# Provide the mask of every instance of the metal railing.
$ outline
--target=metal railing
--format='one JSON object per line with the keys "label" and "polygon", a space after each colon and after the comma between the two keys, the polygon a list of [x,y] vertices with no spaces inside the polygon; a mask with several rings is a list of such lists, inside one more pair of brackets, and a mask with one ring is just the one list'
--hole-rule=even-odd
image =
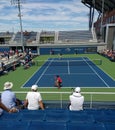
{"label": "metal railing", "polygon": [[[81,92],[81,93],[85,98],[85,103],[88,102],[88,108],[94,108],[94,104],[96,103],[96,105],[100,106],[104,103],[108,103],[105,106],[108,104],[109,106],[113,105],[110,103],[114,103],[115,99],[115,92]],[[62,108],[63,108],[65,102],[66,106],[69,102],[69,95],[73,94],[71,93],[73,92],[49,92],[43,91],[45,92],[40,91],[40,92],[42,96],[44,102],[45,100],[48,104],[52,103],[56,104],[56,102],[59,106],[57,107]],[[22,99],[23,100],[24,100],[28,91],[14,91],[14,94],[15,92],[17,97]]]}

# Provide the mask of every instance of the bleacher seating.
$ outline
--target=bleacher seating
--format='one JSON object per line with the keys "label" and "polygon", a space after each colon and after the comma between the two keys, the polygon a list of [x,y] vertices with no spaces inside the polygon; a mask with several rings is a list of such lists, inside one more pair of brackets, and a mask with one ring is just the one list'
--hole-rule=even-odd
{"label": "bleacher seating", "polygon": [[[102,123],[89,123],[91,122],[87,123],[83,124],[85,123],[68,123],[68,127],[67,125],[68,129],[69,130],[106,130],[106,129],[103,125]],[[87,120],[87,119],[86,118],[86,120]]]}
{"label": "bleacher seating", "polygon": [[3,37],[5,36],[9,36],[10,38],[13,34],[13,32],[0,32],[0,37],[4,36]]}
{"label": "bleacher seating", "polygon": [[27,121],[23,121],[11,120],[4,120],[6,121],[2,120],[0,122],[0,130],[10,130],[8,129],[17,130],[28,130],[28,128],[30,124],[31,123]]}
{"label": "bleacher seating", "polygon": [[93,39],[92,32],[91,31],[83,30],[78,30],[74,31],[59,31],[59,33],[58,40],[61,41],[70,42],[83,41],[88,41]]}
{"label": "bleacher seating", "polygon": [[[32,32],[34,31],[30,32],[25,31],[24,33],[23,31],[23,35],[24,43],[31,43],[37,40],[36,39],[37,32]],[[17,32],[15,36],[14,42],[15,41],[18,43],[22,42],[21,41],[20,37],[21,39],[21,32]]]}
{"label": "bleacher seating", "polygon": [[56,123],[58,122],[44,122],[32,121],[30,124],[29,128],[27,129],[30,130],[67,130],[66,123],[60,122]]}
{"label": "bleacher seating", "polygon": [[10,113],[4,112],[2,116],[1,114],[0,121],[0,129],[3,130],[7,130],[11,128],[13,129],[20,130],[114,130],[115,128],[115,110],[113,109],[86,109],[82,111],[70,111],[66,109],[52,109],[48,108],[43,111],[42,110],[38,110],[34,111],[25,109],[26,110],[20,110],[20,112],[16,113],[8,114]]}
{"label": "bleacher seating", "polygon": [[24,31],[22,36],[20,31],[15,34],[16,33],[9,33],[11,32],[4,34],[5,33],[0,33],[0,36],[7,37],[11,36],[10,37],[9,40],[6,42],[11,46],[20,46],[22,43],[23,41],[23,45],[29,45],[30,47],[30,44],[34,46],[34,45],[41,44],[67,44],[67,43],[69,44],[74,43],[72,44],[81,43],[94,43],[96,42],[94,37],[94,33],[93,35],[92,31],[88,30],[75,30],[71,31],[57,31],[59,32],[53,31],[43,31],[39,32],[29,31]]}

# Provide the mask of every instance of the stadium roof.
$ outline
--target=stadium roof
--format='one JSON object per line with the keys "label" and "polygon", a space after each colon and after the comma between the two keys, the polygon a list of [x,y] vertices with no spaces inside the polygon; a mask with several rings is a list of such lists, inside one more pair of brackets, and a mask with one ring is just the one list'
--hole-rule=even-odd
{"label": "stadium roof", "polygon": [[[113,10],[114,8],[115,10],[115,0],[81,0],[82,3],[85,4],[85,5],[90,7],[90,6],[95,8],[95,9],[101,13],[104,12]],[[102,10],[102,5],[103,7],[103,12]],[[103,5],[104,2],[104,7]]]}

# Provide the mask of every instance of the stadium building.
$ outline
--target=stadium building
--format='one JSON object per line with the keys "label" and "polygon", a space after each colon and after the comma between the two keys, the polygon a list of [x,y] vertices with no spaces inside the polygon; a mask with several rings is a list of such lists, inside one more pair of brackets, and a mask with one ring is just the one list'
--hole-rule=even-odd
{"label": "stadium building", "polygon": [[[109,75],[104,72],[100,66],[97,66],[93,63],[86,57],[78,57],[77,56],[72,59],[73,60],[81,58],[86,64],[72,65],[73,68],[70,70],[69,61],[70,57],[67,60],[67,67],[65,64],[61,67],[53,64],[55,66],[51,69],[50,66],[54,61],[58,59],[60,63],[59,57],[54,58],[54,57],[41,67],[39,65],[34,66],[36,72],[33,74],[31,70],[29,72],[24,70],[21,72],[19,69],[20,75],[13,76],[14,80],[18,77],[18,83],[23,81],[19,80],[19,79],[22,74],[25,81],[27,77],[27,82],[22,85],[30,86],[34,83],[41,85],[45,83],[52,82],[49,77],[53,75],[49,73],[52,71],[56,72],[55,70],[62,72],[59,70],[67,70],[60,75],[65,77],[65,79],[69,78],[65,83],[72,85],[71,78],[70,80],[71,70],[73,75],[72,80],[74,82],[77,78],[77,83],[81,82],[80,86],[83,87],[82,85],[88,83],[92,85],[88,88],[82,88],[85,92],[81,91],[81,93],[85,95],[84,111],[70,111],[67,109],[68,103],[68,95],[74,91],[74,89],[68,87],[63,91],[55,89],[55,91],[50,87],[51,91],[48,90],[48,88],[39,88],[43,97],[46,106],[44,111],[41,110],[33,111],[25,109],[21,109],[18,113],[11,114],[4,112],[4,114],[0,116],[0,129],[3,130],[11,129],[28,130],[55,130],[90,130],[115,130],[115,102],[114,104],[115,97],[115,93],[113,92],[115,85],[115,80]],[[17,33],[9,32],[0,32],[0,52],[6,52],[12,50],[14,51],[19,50],[22,52],[26,50],[31,50],[33,54],[38,55],[44,55],[67,54],[96,54],[101,52],[104,50],[110,50],[115,51],[115,0],[81,0],[82,3],[89,8],[89,30],[56,31],[43,31],[39,32],[31,31],[31,32],[27,30],[23,32],[15,32]],[[97,77],[95,84],[96,85],[101,82],[102,87],[96,86],[93,89],[92,84]],[[94,23],[94,15],[95,9],[98,13],[98,19]],[[22,98],[26,92],[22,91],[15,93]],[[79,74],[83,78],[84,73],[86,80],[80,79]],[[76,76],[75,66],[78,66],[77,71],[78,75]],[[106,57],[101,56],[104,61],[108,61]],[[114,70],[114,68],[104,67],[108,69]],[[115,62],[109,62],[108,66],[109,65],[115,63]],[[43,74],[49,69],[48,74]],[[47,82],[41,78],[44,76]],[[109,80],[112,85],[109,87]],[[32,76],[28,77],[31,72]],[[14,60],[10,65],[14,64]],[[107,64],[105,62],[103,66]],[[88,89],[92,91],[88,92]],[[104,89],[107,92],[103,92]],[[110,93],[108,92],[110,88]],[[40,71],[37,69],[40,68]],[[98,92],[95,91],[98,89]],[[81,69],[80,67],[84,67]],[[64,91],[67,90],[67,92]]]}
{"label": "stadium building", "polygon": [[[114,5],[115,7],[114,1],[104,0],[100,1],[96,0],[89,1],[91,0],[82,0],[82,3],[89,8],[89,30],[83,30],[63,31],[57,31],[59,32],[53,31],[46,31],[36,32],[32,31],[32,32],[27,31],[14,33],[12,32],[5,32],[7,33],[1,32],[0,35],[0,49],[3,53],[4,50],[11,50],[20,49],[24,50],[29,48],[31,49],[33,53],[42,54],[49,54],[51,49],[52,50],[56,53],[54,54],[61,53],[65,53],[63,54],[69,53],[73,54],[77,52],[78,53],[90,53],[97,52],[103,49],[114,49],[115,47],[114,37],[115,33],[115,24],[114,26],[115,20],[115,14]],[[96,22],[94,23],[93,21],[95,13],[94,12],[96,9],[98,13],[98,18]],[[70,51],[68,51],[68,47]]]}
{"label": "stadium building", "polygon": [[110,49],[115,50],[115,1],[113,0],[99,0],[101,1],[95,0],[91,0],[93,1],[87,0],[82,0],[82,1],[85,5],[89,7],[90,11],[89,22],[89,28],[91,28],[93,23],[92,24],[92,20],[94,16],[94,9],[96,9],[97,10],[99,15],[98,16],[97,22],[96,20],[94,24],[95,25],[93,25],[95,29],[96,35],[98,40],[102,41],[103,40],[106,44],[107,42],[107,49],[112,50]]}

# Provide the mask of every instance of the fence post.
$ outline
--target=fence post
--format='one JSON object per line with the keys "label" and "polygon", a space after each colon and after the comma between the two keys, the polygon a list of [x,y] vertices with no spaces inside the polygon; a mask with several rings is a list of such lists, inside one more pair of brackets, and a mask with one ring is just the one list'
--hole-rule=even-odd
{"label": "fence post", "polygon": [[90,100],[90,110],[92,107],[92,102],[93,98],[92,100],[92,94],[90,94],[91,99]]}
{"label": "fence post", "polygon": [[60,105],[62,109],[62,93],[60,93]]}

